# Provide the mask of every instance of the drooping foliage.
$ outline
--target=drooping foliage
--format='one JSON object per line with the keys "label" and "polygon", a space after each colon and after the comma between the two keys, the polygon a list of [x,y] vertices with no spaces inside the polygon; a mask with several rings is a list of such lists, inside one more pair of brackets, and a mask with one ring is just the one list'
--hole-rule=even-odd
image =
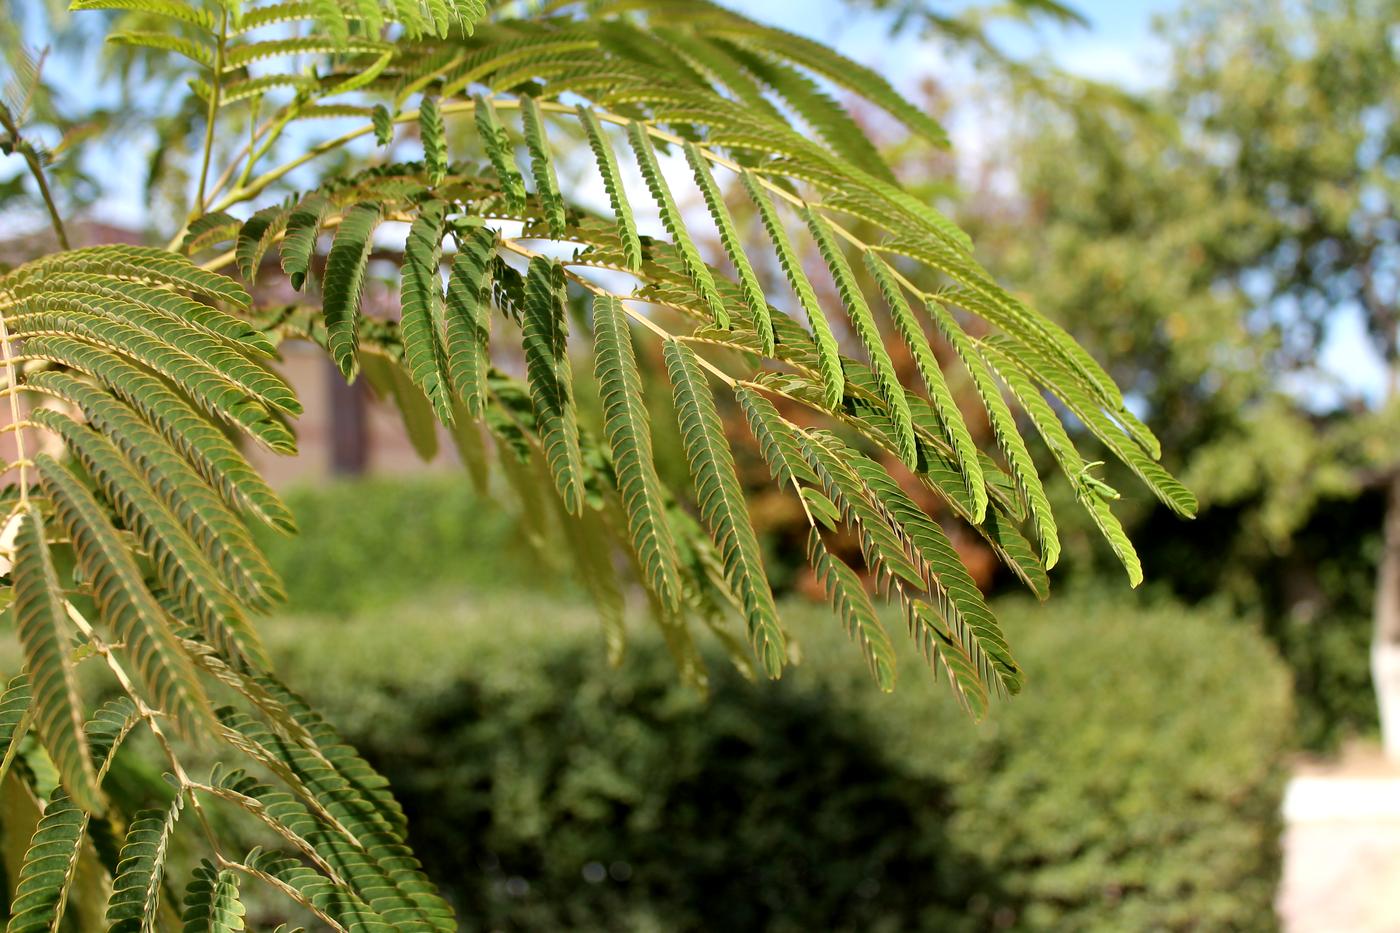
{"label": "drooping foliage", "polygon": [[[921,653],[975,715],[1023,683],[1019,664],[945,530],[909,491],[936,495],[1040,596],[1060,546],[1048,496],[1023,436],[1022,415],[1039,429],[1137,582],[1137,559],[1060,423],[1072,413],[1172,507],[1190,514],[1191,495],[1155,464],[1159,446],[1099,365],[1062,330],[995,283],[973,257],[967,236],[935,209],[906,192],[830,90],[858,96],[937,146],[943,131],[878,76],[817,44],[702,1],[557,3],[519,19],[519,5],[440,0],[208,5],[157,0],[79,0],[169,29],[118,30],[113,39],[185,57],[210,138],[236,115],[253,127],[245,146],[215,175],[207,145],[188,222],[168,249],[107,245],[52,254],[0,277],[0,338],[16,458],[8,464],[9,595],[25,648],[26,670],[0,704],[9,767],[30,730],[60,778],[36,828],[11,927],[56,929],[96,821],[126,835],[110,874],[113,928],[156,928],[174,910],[190,929],[242,930],[241,886],[265,883],[332,929],[453,930],[456,921],[407,848],[405,818],[382,779],[270,671],[252,619],[282,593],[248,528],[257,522],[290,532],[290,515],[239,448],[244,442],[290,454],[300,405],[274,366],[284,340],[318,343],[347,379],[363,378],[398,401],[419,451],[436,450],[435,421],[451,429],[468,464],[484,463],[484,432],[527,509],[554,510],[619,655],[624,587],[642,587],[683,678],[702,688],[707,678],[692,627],[713,632],[740,667],[776,678],[796,656],[774,602],[722,415],[750,428],[774,480],[798,497],[811,523],[809,560],[881,688],[893,688],[896,658],[858,573],[828,546],[834,534],[854,535],[871,575],[900,607]],[[134,729],[156,736],[176,794],[168,810],[117,815],[102,785],[108,762]],[[694,492],[667,487],[657,470],[637,346],[661,350]],[[931,345],[937,334],[974,386],[995,442],[979,450]],[[212,830],[215,808],[262,823],[281,848],[227,853]],[[349,131],[265,169],[294,121],[349,120]],[[122,716],[90,715],[75,667],[99,666],[127,698]],[[218,742],[233,763],[192,775],[178,753],[180,738]],[[293,190],[291,173],[338,149],[353,166]],[[307,301],[262,307],[245,286],[281,277]],[[749,223],[787,281],[761,282],[742,231]],[[579,382],[594,378],[603,404],[601,436],[578,414]],[[580,168],[601,180],[609,208],[593,209],[570,187]],[[182,845],[207,860],[187,878],[166,877],[167,854]],[[358,142],[372,139],[391,153],[354,168]],[[380,313],[386,273],[401,299],[397,316]],[[851,231],[850,216],[889,233],[873,243]],[[35,797],[32,769],[13,767],[8,776]],[[523,367],[495,366],[498,345],[517,353]],[[895,364],[907,351],[926,395]],[[712,263],[701,249],[713,228],[723,249]]]}

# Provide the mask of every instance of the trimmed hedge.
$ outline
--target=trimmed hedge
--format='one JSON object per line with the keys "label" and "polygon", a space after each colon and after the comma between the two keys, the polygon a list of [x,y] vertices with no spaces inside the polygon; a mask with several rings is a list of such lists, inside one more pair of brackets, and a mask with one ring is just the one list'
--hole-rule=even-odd
{"label": "trimmed hedge", "polygon": [[406,598],[420,596],[424,590],[444,586],[538,585],[537,558],[521,538],[515,518],[499,505],[477,495],[462,475],[455,473],[411,477],[365,477],[294,489],[285,497],[298,522],[298,535],[286,536],[259,527],[259,542],[284,578],[288,592],[288,612],[350,613],[391,606]]}
{"label": "trimmed hedge", "polygon": [[1269,647],[1247,627],[1209,611],[1149,608],[1087,594],[1060,594],[1046,607],[1004,601],[999,608],[1030,678],[1025,695],[995,707],[988,722],[972,726],[916,658],[906,653],[896,693],[879,694],[834,620],[820,608],[788,606],[785,616],[802,641],[805,661],[778,683],[748,683],[716,659],[708,702],[679,686],[663,650],[641,633],[620,670],[606,667],[598,628],[586,608],[505,591],[473,603],[392,610],[349,620],[288,619],[269,627],[289,681],[308,690],[392,782],[410,815],[417,852],[460,905],[467,927],[484,930],[610,930],[853,931],[1027,929],[1177,930],[1270,929],[1279,867],[1279,810],[1291,721],[1288,677]]}

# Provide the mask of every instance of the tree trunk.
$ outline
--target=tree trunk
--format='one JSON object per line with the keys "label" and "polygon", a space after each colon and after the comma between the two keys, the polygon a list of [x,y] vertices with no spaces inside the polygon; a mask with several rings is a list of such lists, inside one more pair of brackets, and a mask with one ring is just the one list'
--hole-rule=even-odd
{"label": "tree trunk", "polygon": [[1378,701],[1383,745],[1386,757],[1400,764],[1400,470],[1389,479],[1384,520],[1384,546],[1378,571],[1372,646],[1372,675]]}

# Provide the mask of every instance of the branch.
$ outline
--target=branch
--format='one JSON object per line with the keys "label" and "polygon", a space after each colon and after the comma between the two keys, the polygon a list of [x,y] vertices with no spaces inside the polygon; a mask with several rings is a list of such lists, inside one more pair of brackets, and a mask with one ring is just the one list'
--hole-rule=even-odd
{"label": "branch", "polygon": [[71,247],[64,226],[51,192],[37,152],[30,143],[21,136],[17,121],[7,106],[0,102],[0,122],[11,138],[12,149],[24,158],[29,169],[36,182],[47,210],[60,247],[67,252]]}

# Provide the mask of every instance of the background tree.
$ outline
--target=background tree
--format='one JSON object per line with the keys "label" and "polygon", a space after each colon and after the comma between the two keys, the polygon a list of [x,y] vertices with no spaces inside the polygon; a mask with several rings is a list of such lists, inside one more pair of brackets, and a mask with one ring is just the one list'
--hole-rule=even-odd
{"label": "background tree", "polygon": [[[1388,750],[1397,748],[1395,535],[1381,548],[1379,514],[1400,515],[1394,503],[1397,267],[1400,233],[1395,209],[1400,167],[1394,3],[1201,3],[1163,27],[1172,55],[1166,86],[1147,95],[1147,109],[1076,102],[1072,93],[1027,101],[1014,143],[1021,194],[1012,202],[991,193],[975,230],[999,256],[996,266],[1106,358],[1138,407],[1162,427],[1171,458],[1211,507],[1198,525],[1159,536],[1153,514],[1139,513],[1133,521],[1157,549],[1147,562],[1195,599],[1226,591],[1244,608],[1263,608],[1269,627],[1298,672],[1308,739],[1315,744],[1373,720],[1356,699],[1365,680],[1363,602],[1374,596],[1372,658]],[[1373,584],[1356,585],[1368,566],[1376,569]]]}

